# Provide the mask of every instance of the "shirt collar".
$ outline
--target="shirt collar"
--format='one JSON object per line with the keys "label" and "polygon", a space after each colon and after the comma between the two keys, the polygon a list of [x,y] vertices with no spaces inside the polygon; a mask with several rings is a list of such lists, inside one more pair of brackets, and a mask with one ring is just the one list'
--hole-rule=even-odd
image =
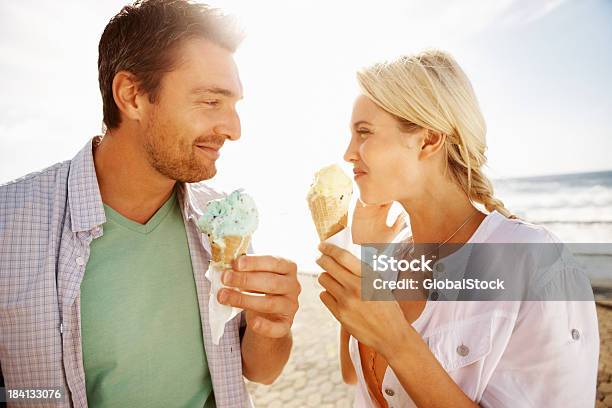
{"label": "shirt collar", "polygon": [[[68,180],[68,197],[71,215],[71,227],[73,232],[89,231],[105,223],[106,219],[96,174],[92,149],[93,143],[98,143],[102,136],[96,136],[88,141],[72,160]],[[203,214],[202,209],[209,200],[223,196],[201,183],[189,183],[177,182],[178,197],[184,218],[188,222],[193,218],[195,223]]]}
{"label": "shirt collar", "polygon": [[88,141],[87,143],[77,154],[71,161],[68,179],[68,198],[71,217],[71,228],[73,232],[88,231],[106,222],[103,204],[101,197],[94,164],[92,146],[93,142],[102,136],[96,136]]}

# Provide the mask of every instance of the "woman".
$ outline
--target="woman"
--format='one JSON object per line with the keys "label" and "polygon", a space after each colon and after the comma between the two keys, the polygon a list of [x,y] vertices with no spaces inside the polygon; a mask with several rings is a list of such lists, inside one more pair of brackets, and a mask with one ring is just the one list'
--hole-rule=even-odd
{"label": "woman", "polygon": [[[319,297],[341,324],[340,349],[342,375],[346,383],[357,383],[355,407],[457,407],[594,406],[599,342],[595,306],[592,301],[532,302],[503,302],[433,301],[434,296],[407,301],[365,302],[360,299],[360,261],[348,252],[333,245],[322,243],[319,248],[323,255],[316,262],[325,270],[318,279],[324,290]],[[344,158],[353,165],[361,202],[354,211],[352,230],[354,243],[391,242],[402,224],[399,220],[390,228],[385,223],[391,202],[400,202],[409,218],[412,244],[435,243],[439,245],[474,243],[549,243],[558,241],[546,229],[516,219],[493,194],[493,186],[482,171],[486,159],[485,124],[469,81],[454,59],[445,52],[433,50],[368,67],[357,74],[362,93],[355,101],[351,125],[352,137]]]}

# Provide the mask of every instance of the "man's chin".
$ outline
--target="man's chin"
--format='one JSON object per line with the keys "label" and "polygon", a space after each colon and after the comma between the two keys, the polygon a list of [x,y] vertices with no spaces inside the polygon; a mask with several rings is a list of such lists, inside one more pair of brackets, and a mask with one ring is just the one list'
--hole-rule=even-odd
{"label": "man's chin", "polygon": [[209,169],[204,173],[202,173],[195,175],[187,177],[183,177],[182,179],[177,179],[177,181],[188,183],[194,183],[211,179],[215,176],[217,172],[216,168],[211,168],[213,169]]}

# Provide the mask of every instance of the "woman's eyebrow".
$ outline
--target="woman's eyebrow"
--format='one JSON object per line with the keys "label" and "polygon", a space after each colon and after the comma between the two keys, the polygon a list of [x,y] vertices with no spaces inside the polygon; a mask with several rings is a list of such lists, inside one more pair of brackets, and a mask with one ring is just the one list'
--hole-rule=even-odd
{"label": "woman's eyebrow", "polygon": [[353,126],[355,128],[359,127],[361,125],[367,125],[372,126],[372,124],[366,121],[361,120],[354,123]]}

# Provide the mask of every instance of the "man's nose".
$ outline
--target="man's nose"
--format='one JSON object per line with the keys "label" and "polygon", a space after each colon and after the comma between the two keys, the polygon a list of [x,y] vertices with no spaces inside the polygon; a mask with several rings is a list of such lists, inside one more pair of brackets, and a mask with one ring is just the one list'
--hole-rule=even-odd
{"label": "man's nose", "polygon": [[221,135],[225,136],[229,140],[235,141],[239,139],[241,135],[241,126],[240,119],[238,114],[235,110],[231,110],[215,128],[215,133]]}

